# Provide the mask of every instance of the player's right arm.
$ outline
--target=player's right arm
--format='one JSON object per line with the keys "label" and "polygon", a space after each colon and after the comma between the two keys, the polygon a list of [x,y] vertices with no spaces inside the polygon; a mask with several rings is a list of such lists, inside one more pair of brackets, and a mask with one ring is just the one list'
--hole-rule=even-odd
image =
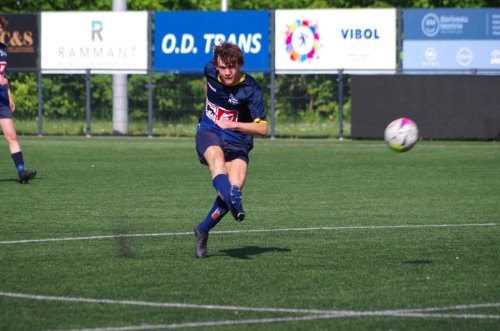
{"label": "player's right arm", "polygon": [[223,119],[219,119],[214,122],[219,128],[242,132],[246,134],[253,135],[263,136],[267,134],[268,128],[267,121],[258,119],[254,120],[254,122],[247,123],[245,122],[239,122],[231,121]]}

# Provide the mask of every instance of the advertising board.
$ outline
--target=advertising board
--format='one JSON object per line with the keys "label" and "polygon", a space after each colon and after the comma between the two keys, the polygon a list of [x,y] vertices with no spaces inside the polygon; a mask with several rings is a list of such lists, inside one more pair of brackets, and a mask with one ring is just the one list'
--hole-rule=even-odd
{"label": "advertising board", "polygon": [[276,10],[275,29],[275,61],[277,73],[304,72],[313,72],[326,73],[341,69],[372,69],[377,70],[396,69],[396,9],[337,9],[301,10]]}
{"label": "advertising board", "polygon": [[57,73],[72,73],[81,72],[87,69],[95,69],[95,73],[145,73],[148,65],[148,39],[147,12],[139,12],[130,11],[126,12],[41,12],[41,67],[44,73],[52,72]]}
{"label": "advertising board", "polygon": [[500,9],[404,9],[403,14],[403,69],[444,70],[462,70],[487,69],[500,70]]}
{"label": "advertising board", "polygon": [[174,71],[178,73],[202,73],[205,65],[212,57],[213,43],[217,44],[223,41],[230,41],[240,46],[243,51],[245,59],[244,70],[248,71],[269,72],[269,60],[269,11],[232,11],[228,12],[214,11],[176,11],[174,12],[155,12],[154,27],[154,70],[159,71]]}

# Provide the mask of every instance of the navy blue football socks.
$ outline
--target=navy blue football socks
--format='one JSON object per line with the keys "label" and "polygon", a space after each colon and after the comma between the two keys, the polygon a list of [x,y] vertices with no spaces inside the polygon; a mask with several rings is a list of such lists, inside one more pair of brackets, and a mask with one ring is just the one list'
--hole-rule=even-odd
{"label": "navy blue football socks", "polygon": [[217,197],[212,208],[208,214],[205,220],[201,222],[198,226],[199,230],[203,231],[208,233],[212,228],[216,226],[218,222],[222,219],[227,212],[228,212],[227,205],[219,195]]}
{"label": "navy blue football socks", "polygon": [[213,180],[213,185],[219,195],[226,204],[228,211],[230,207],[230,196],[231,184],[229,180],[227,175],[223,174],[218,174]]}
{"label": "navy blue football socks", "polygon": [[11,156],[15,164],[16,168],[18,172],[19,173],[25,170],[23,156],[21,151],[19,152],[18,152],[11,154]]}
{"label": "navy blue football socks", "polygon": [[[218,174],[213,180],[213,185],[218,193],[218,197],[216,199],[212,208],[205,219],[198,226],[198,230],[208,233],[224,216],[230,209],[236,215],[232,215],[239,221],[244,220],[244,213],[241,204],[241,192],[239,188],[231,185],[227,175],[223,174]],[[231,204],[231,198],[233,198],[235,205]]]}
{"label": "navy blue football socks", "polygon": [[208,214],[205,220],[199,224],[199,230],[207,232],[217,224],[230,209],[230,195],[231,185],[227,175],[223,174],[218,174],[213,180],[213,185],[219,195],[216,199],[212,208]]}

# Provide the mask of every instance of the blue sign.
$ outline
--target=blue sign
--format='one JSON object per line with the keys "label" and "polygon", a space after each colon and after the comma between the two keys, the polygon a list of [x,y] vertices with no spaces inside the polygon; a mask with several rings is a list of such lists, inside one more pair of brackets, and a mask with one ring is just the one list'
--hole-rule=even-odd
{"label": "blue sign", "polygon": [[500,46],[498,41],[431,41],[427,42],[423,41],[404,41],[403,46],[404,53],[403,60],[403,69],[421,69],[432,70],[437,69],[454,70],[487,69],[500,70]]}
{"label": "blue sign", "polygon": [[493,39],[500,40],[500,9],[409,9],[403,11],[403,22],[404,40],[476,40]]}
{"label": "blue sign", "polygon": [[268,11],[231,11],[227,12],[211,11],[176,11],[174,12],[155,12],[154,29],[154,70],[193,73],[203,73],[203,68],[212,58],[213,45],[223,41],[229,41],[235,43],[244,51],[245,60],[243,71],[268,72],[270,67],[269,34],[270,20]]}
{"label": "blue sign", "polygon": [[442,69],[453,70],[486,69],[500,70],[500,9],[409,9],[403,11],[403,69]]}

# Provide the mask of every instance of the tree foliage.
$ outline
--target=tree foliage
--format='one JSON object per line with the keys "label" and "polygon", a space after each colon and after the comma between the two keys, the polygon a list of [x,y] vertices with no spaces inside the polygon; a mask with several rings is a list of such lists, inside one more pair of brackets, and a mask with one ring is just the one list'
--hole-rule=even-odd
{"label": "tree foliage", "polygon": [[[293,9],[348,8],[383,8],[390,7],[413,8],[475,8],[498,7],[498,0],[388,0],[384,1],[370,0],[227,0],[229,10],[257,10],[280,9]],[[71,1],[63,0],[2,0],[0,4],[0,12],[7,12],[11,13],[20,12],[55,11],[101,11],[112,10],[112,0],[75,0]],[[221,0],[127,0],[127,10],[221,10]]]}
{"label": "tree foliage", "polygon": [[[291,117],[314,121],[337,120],[338,113],[336,76],[326,75],[280,75],[276,77],[276,93],[280,97],[273,100],[276,111],[276,118],[285,120]],[[387,0],[383,1],[369,0],[228,0],[228,10],[310,9],[331,8],[435,8],[496,7],[499,0]],[[186,120],[193,120],[193,114],[197,114],[204,106],[204,77],[199,75],[153,74],[154,93],[153,106],[155,116],[159,119],[169,121],[176,112],[183,109]],[[43,75],[43,100],[44,115],[53,118],[84,118],[86,109],[85,76],[79,75]],[[44,0],[1,0],[0,5],[0,12],[8,13],[50,11],[112,11],[112,0]],[[37,118],[38,93],[37,75],[32,73],[9,73],[12,89],[15,96],[19,117]],[[173,11],[178,10],[221,10],[221,0],[127,0],[127,10]],[[99,100],[92,108],[92,116],[107,118],[111,117],[112,101],[112,79],[110,75],[92,75],[91,100]],[[129,113],[131,119],[143,120],[147,118],[148,93],[146,87],[148,83],[146,75],[134,75],[129,77]],[[269,77],[264,75],[255,75],[264,90],[269,109],[270,104]],[[348,120],[349,116],[348,111],[344,115]],[[349,99],[345,108],[349,109]]]}

